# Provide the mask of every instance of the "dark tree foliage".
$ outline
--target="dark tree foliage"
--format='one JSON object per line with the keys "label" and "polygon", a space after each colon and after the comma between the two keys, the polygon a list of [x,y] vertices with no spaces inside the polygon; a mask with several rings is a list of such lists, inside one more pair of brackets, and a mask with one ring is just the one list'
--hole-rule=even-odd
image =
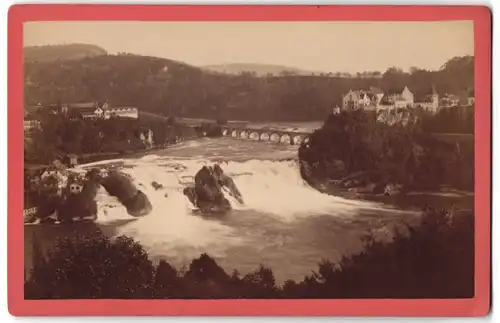
{"label": "dark tree foliage", "polygon": [[118,237],[114,243],[102,236],[72,238],[59,241],[50,252],[45,262],[40,262],[35,266],[28,284],[30,290],[35,293],[34,298],[71,299],[71,298],[84,299],[102,298],[106,299],[121,298],[151,298],[153,294],[154,268],[146,253],[142,247],[131,239],[126,237]]}
{"label": "dark tree foliage", "polygon": [[450,107],[440,109],[436,115],[422,114],[422,129],[427,132],[438,133],[455,133],[474,134],[474,107]]}
{"label": "dark tree foliage", "polygon": [[374,86],[387,91],[408,86],[418,100],[428,95],[432,84],[441,95],[447,93],[460,94],[474,87],[474,58],[470,56],[452,58],[438,71],[428,71],[415,68],[409,74],[397,68],[390,68],[384,73],[364,73],[357,77],[343,77],[339,74],[305,75],[296,75],[289,73],[259,77],[249,73],[238,75],[217,74],[178,62],[160,58],[121,54],[89,57],[78,60],[65,60],[45,62],[26,62],[24,67],[25,75],[24,83],[25,103],[30,106],[40,103],[49,104],[59,102],[83,102],[107,100],[114,106],[137,106],[140,110],[162,114],[213,119],[215,117],[233,120],[268,121],[292,121],[323,120],[335,106],[342,106],[342,95],[349,91]]}
{"label": "dark tree foliage", "polygon": [[31,144],[25,153],[25,160],[31,162],[48,163],[57,157],[72,153],[82,155],[104,153],[121,153],[125,151],[133,151],[146,148],[145,144],[139,139],[141,134],[146,135],[149,130],[153,131],[153,141],[156,146],[168,145],[175,142],[177,138],[191,138],[196,137],[195,131],[190,127],[178,122],[173,118],[168,119],[150,118],[129,119],[123,118],[113,118],[105,120],[93,120],[69,119],[59,114],[41,118],[41,129],[32,135]]}
{"label": "dark tree foliage", "polygon": [[432,210],[425,214],[419,226],[397,231],[392,241],[388,243],[376,241],[370,236],[366,239],[365,251],[351,257],[344,257],[337,266],[325,260],[319,266],[319,270],[299,284],[289,282],[286,286],[289,293],[296,294],[297,298],[305,297],[334,298],[469,298],[474,295],[474,217],[469,214],[450,219],[449,214],[445,211]]}
{"label": "dark tree foliage", "polygon": [[364,173],[373,177],[372,182],[394,182],[399,183],[410,189],[435,189],[443,185],[447,185],[462,189],[473,189],[474,153],[472,140],[458,142],[441,140],[422,127],[422,123],[414,125],[403,126],[398,124],[391,126],[377,121],[371,115],[359,110],[330,116],[323,126],[312,134],[308,143],[300,145],[299,152],[302,176],[311,183],[328,180],[338,180],[347,175]]}
{"label": "dark tree foliage", "polygon": [[35,46],[28,46],[23,48],[23,58],[25,62],[41,62],[61,60],[77,60],[86,57],[90,57],[102,55],[107,55],[107,51],[97,45],[83,44],[66,44],[64,45],[57,45]]}
{"label": "dark tree foliage", "polygon": [[307,298],[470,298],[474,296],[474,214],[458,214],[429,209],[423,216],[420,224],[412,227],[402,227],[396,231],[392,241],[376,241],[371,234],[367,236],[364,249],[357,254],[346,256],[337,264],[324,260],[313,274],[298,282],[288,280],[282,285],[277,285],[272,270],[262,266],[255,271],[242,276],[235,270],[230,276],[212,258],[205,254],[193,260],[186,271],[181,272],[162,260],[155,268],[147,258],[147,254],[140,245],[125,237],[119,237],[115,243],[104,237],[78,237],[60,242],[49,254],[46,260],[40,259],[40,251],[33,253],[35,265],[25,286],[25,298],[30,299],[96,298],[217,299],[242,298],[246,299]]}

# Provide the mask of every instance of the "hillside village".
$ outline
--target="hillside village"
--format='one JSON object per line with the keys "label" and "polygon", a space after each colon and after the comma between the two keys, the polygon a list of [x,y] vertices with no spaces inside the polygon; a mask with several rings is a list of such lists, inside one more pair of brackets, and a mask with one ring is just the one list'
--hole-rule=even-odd
{"label": "hillside village", "polygon": [[[362,73],[357,77],[346,78],[333,73],[310,75],[285,74],[260,76],[250,73],[232,74],[218,73],[180,62],[163,58],[142,56],[123,53],[115,55],[106,54],[75,59],[78,55],[72,51],[70,58],[50,61],[37,50],[40,59],[31,56],[25,59],[25,106],[50,105],[60,102],[71,104],[86,102],[108,102],[110,107],[135,107],[138,111],[185,118],[223,118],[229,120],[296,122],[323,120],[337,108],[376,107],[422,106],[433,110],[435,106],[432,96],[432,85],[439,95],[438,106],[452,106],[465,95],[473,99],[474,79],[474,58],[469,56],[451,58],[436,72],[414,68],[409,73],[393,67],[372,77]],[[377,97],[375,101],[371,99],[373,95]],[[402,93],[405,86],[408,92]]]}
{"label": "hillside village", "polygon": [[35,106],[31,106],[25,107],[24,118],[24,131],[27,133],[40,128],[40,119],[44,114],[53,115],[63,115],[72,120],[80,119],[85,120],[93,120],[102,119],[106,120],[114,118],[138,119],[138,109],[134,107],[111,107],[108,102],[85,102],[81,103],[62,104],[58,105],[54,104],[47,105],[43,105],[40,103]]}
{"label": "hillside village", "polygon": [[342,98],[342,107],[336,107],[333,113],[338,113],[343,110],[356,110],[360,109],[375,112],[379,121],[391,123],[399,122],[408,123],[410,118],[414,113],[415,109],[420,109],[434,115],[443,109],[456,109],[462,112],[469,110],[472,114],[475,103],[474,92],[473,90],[464,91],[459,94],[452,94],[446,93],[440,96],[432,84],[428,93],[423,95],[417,96],[406,86],[391,89],[385,92],[377,87],[371,87],[365,90],[349,90]]}
{"label": "hillside village", "polygon": [[463,106],[473,106],[475,102],[473,90],[465,91],[459,94],[452,94],[446,93],[440,97],[433,85],[428,94],[418,97],[417,98],[407,86],[403,86],[398,89],[391,89],[386,92],[376,87],[371,87],[367,90],[351,90],[342,97],[342,109],[350,109],[352,110],[361,108],[367,110],[387,110],[401,108],[414,108],[419,107],[425,110],[436,114],[440,108],[447,108]]}
{"label": "hillside village", "polygon": [[[266,25],[250,21],[246,24],[124,21],[67,22],[42,21],[23,25],[24,45],[23,53],[22,104],[11,108],[24,110],[24,300],[55,299],[269,299],[470,299],[477,296],[476,209],[477,169],[486,169],[487,163],[478,164],[476,126],[482,123],[475,119],[475,85],[482,76],[475,73],[474,20],[399,22],[382,17],[376,21],[336,21]],[[490,108],[479,94],[480,111]],[[85,40],[101,45],[66,43]]]}
{"label": "hillside village", "polygon": [[[101,123],[95,127],[95,122],[114,120],[129,125],[129,121],[137,120],[133,127],[138,127],[134,138],[122,139],[117,132],[114,145],[119,141],[124,145],[131,140],[142,142],[141,146],[152,146],[146,143],[149,131],[153,130],[161,145],[167,140],[170,125],[160,124],[168,118],[186,119],[195,118],[215,120],[278,121],[313,121],[324,120],[330,115],[343,111],[362,110],[374,113],[378,121],[390,124],[416,122],[424,113],[437,116],[428,119],[426,131],[452,133],[472,130],[475,99],[473,87],[473,57],[455,57],[446,62],[439,71],[427,71],[414,68],[409,74],[397,68],[392,68],[369,78],[365,72],[354,78],[337,77],[333,74],[309,75],[298,75],[294,74],[257,76],[246,72],[239,75],[217,73],[172,60],[122,53],[110,55],[91,46],[87,49],[84,45],[70,46],[43,46],[28,50],[25,59],[25,98],[24,131],[30,138],[32,132],[41,131],[42,121],[58,116],[71,121],[88,123],[86,132],[106,125]],[[150,114],[164,120],[158,125],[139,120],[141,115]],[[92,144],[83,150],[114,149],[99,147],[95,140],[87,138]],[[454,127],[444,127],[447,123]]]}

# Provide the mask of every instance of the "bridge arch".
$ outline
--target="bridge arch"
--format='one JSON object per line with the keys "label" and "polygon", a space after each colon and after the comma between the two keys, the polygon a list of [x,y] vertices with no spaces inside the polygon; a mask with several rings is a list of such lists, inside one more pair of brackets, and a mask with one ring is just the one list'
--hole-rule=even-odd
{"label": "bridge arch", "polygon": [[241,130],[239,136],[242,139],[249,139],[249,133],[251,133],[247,130]]}
{"label": "bridge arch", "polygon": [[281,140],[281,134],[278,132],[271,132],[269,137],[269,141],[274,142],[280,142]]}
{"label": "bridge arch", "polygon": [[248,138],[252,140],[260,140],[261,138],[260,132],[253,130],[255,131],[250,131]]}
{"label": "bridge arch", "polygon": [[271,138],[269,137],[271,137],[269,132],[261,132],[259,136],[259,139],[262,140],[271,140]]}
{"label": "bridge arch", "polygon": [[276,143],[281,143],[285,144],[298,145],[308,143],[310,139],[308,133],[288,131],[289,132],[278,130],[272,130],[256,129],[240,128],[222,127],[222,136],[229,137],[239,139],[244,139],[258,141],[268,141]]}
{"label": "bridge arch", "polygon": [[291,134],[287,133],[282,133],[280,137],[279,143],[285,143],[293,145],[294,144],[293,140],[293,136]]}
{"label": "bridge arch", "polygon": [[293,135],[293,144],[295,145],[299,145],[303,142],[304,142],[306,136],[302,135]]}

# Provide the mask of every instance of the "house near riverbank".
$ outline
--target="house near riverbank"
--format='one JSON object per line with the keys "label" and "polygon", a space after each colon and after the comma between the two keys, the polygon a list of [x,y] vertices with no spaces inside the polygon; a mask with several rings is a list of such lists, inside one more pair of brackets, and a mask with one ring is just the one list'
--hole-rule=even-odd
{"label": "house near riverbank", "polygon": [[78,119],[80,118],[85,120],[98,119],[102,118],[104,112],[99,103],[95,102],[84,102],[82,103],[74,103],[62,106],[61,111],[62,114],[66,114],[72,119]]}
{"label": "house near riverbank", "polygon": [[66,113],[72,118],[93,119],[103,119],[119,118],[138,119],[138,112],[137,108],[133,107],[113,107],[107,102],[100,103],[96,102],[86,102],[84,103],[75,103],[67,105],[66,104],[66,108],[63,108],[62,113]]}
{"label": "house near riverbank", "polygon": [[41,129],[41,125],[40,121],[30,116],[24,118],[24,133],[29,133],[33,131]]}
{"label": "house near riverbank", "polygon": [[469,89],[467,92],[467,98],[468,106],[469,104],[471,106],[475,104],[475,93],[474,89]]}
{"label": "house near riverbank", "polygon": [[453,94],[445,93],[440,100],[440,107],[447,108],[457,106],[459,105],[461,99],[459,95]]}
{"label": "house near riverbank", "polygon": [[404,108],[408,108],[414,106],[414,95],[412,91],[406,86],[402,87],[396,88],[391,89],[386,92],[380,101],[380,103],[377,109],[383,109]]}
{"label": "house near riverbank", "polygon": [[114,108],[108,108],[104,110],[104,119],[109,119],[114,117],[125,118],[134,119],[138,119],[138,112],[137,108],[131,107],[118,107]]}
{"label": "house near riverbank", "polygon": [[427,93],[423,92],[423,93],[425,93],[415,97],[415,107],[420,107],[427,111],[431,112],[432,113],[437,113],[439,109],[439,95],[437,91],[436,90],[434,85],[432,85]]}
{"label": "house near riverbank", "polygon": [[78,165],[78,156],[75,154],[67,154],[63,159],[64,166],[65,165],[69,167],[76,167],[74,166]]}
{"label": "house near riverbank", "polygon": [[40,115],[39,114],[42,108],[41,104],[39,104],[35,106],[29,106],[24,108],[24,134],[29,133],[33,131],[41,129]]}
{"label": "house near riverbank", "polygon": [[474,106],[475,102],[474,94],[474,90],[470,88],[470,90],[462,92],[458,94],[454,94],[446,93],[440,98],[439,103],[439,109],[445,108],[449,108],[468,107]]}
{"label": "house near riverbank", "polygon": [[374,110],[376,109],[383,95],[379,89],[373,87],[368,90],[351,90],[343,96],[342,101],[342,110],[355,110],[359,109]]}

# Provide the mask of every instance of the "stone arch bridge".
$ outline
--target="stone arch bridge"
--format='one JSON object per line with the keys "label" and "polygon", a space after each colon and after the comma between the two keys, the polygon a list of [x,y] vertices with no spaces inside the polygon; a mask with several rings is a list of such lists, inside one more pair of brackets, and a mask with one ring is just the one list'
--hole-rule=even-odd
{"label": "stone arch bridge", "polygon": [[241,139],[260,141],[265,141],[289,144],[292,145],[298,145],[304,142],[308,143],[311,132],[303,132],[291,131],[272,129],[253,129],[249,128],[227,127],[222,127],[223,136]]}

